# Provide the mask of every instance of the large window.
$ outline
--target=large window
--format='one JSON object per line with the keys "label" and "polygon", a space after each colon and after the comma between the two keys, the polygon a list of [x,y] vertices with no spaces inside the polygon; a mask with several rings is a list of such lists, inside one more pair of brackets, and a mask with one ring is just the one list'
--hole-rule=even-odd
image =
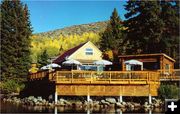
{"label": "large window", "polygon": [[91,48],[86,48],[85,53],[87,55],[93,55],[93,49]]}
{"label": "large window", "polygon": [[91,65],[84,65],[80,66],[81,70],[83,70],[96,71],[97,70],[97,66]]}

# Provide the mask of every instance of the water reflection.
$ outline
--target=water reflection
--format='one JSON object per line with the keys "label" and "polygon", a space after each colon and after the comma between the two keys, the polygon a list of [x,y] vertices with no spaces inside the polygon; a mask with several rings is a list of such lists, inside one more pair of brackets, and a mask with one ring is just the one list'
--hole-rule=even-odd
{"label": "water reflection", "polygon": [[[79,113],[77,112],[90,114],[93,113],[112,113],[123,114],[130,113],[134,113],[134,111],[128,111],[124,108],[114,109],[116,108],[106,108],[98,110],[96,109],[94,110],[93,108],[89,108],[83,109],[84,108],[70,109],[66,109],[65,111],[65,107],[54,107],[54,114],[58,114],[59,111],[59,113],[64,112],[68,112],[73,110],[77,110],[74,112],[69,112],[72,113]],[[154,114],[152,112],[154,111],[150,109],[143,110],[145,111],[140,111],[136,109],[135,113],[136,111],[136,113],[141,112],[145,112],[147,114]],[[68,110],[70,111],[67,111]]]}
{"label": "water reflection", "polygon": [[55,107],[54,110],[54,114],[57,114],[57,107]]}
{"label": "water reflection", "polygon": [[152,110],[149,110],[149,114],[152,114]]}
{"label": "water reflection", "polygon": [[153,110],[140,108],[134,108],[133,110],[129,108],[130,109],[123,108],[105,107],[98,106],[96,107],[87,107],[89,106],[83,107],[65,107],[67,106],[61,107],[57,107],[35,106],[31,106],[9,103],[1,103],[1,110],[0,108],[1,113],[52,113],[56,114],[61,113],[85,113],[89,114],[96,113],[115,113],[119,114],[134,113],[140,113],[153,114],[154,112],[159,113],[163,113],[161,112],[165,111],[160,108],[154,108]]}

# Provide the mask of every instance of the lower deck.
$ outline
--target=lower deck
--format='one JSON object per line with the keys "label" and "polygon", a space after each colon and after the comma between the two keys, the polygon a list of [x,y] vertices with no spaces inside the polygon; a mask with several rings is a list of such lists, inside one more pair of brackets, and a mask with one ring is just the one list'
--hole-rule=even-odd
{"label": "lower deck", "polygon": [[157,96],[159,84],[151,85],[144,85],[136,84],[126,85],[122,84],[110,85],[93,85],[95,84],[87,85],[81,85],[77,84],[65,85],[60,84],[56,85],[56,91],[58,95],[67,96],[88,96],[86,95],[95,96],[149,96],[149,93],[152,96]]}

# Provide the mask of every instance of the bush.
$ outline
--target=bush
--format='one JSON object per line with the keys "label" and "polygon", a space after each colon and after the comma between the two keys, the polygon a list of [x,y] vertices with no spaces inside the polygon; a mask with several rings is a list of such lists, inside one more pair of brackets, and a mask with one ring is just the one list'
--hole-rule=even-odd
{"label": "bush", "polygon": [[159,92],[159,97],[165,99],[178,99],[179,97],[180,92],[180,88],[179,88],[175,85],[167,85],[163,84],[165,85],[161,85],[158,92]]}
{"label": "bush", "polygon": [[19,83],[15,80],[8,80],[4,82],[1,82],[0,86],[1,88],[1,92],[3,93],[7,93],[5,94],[10,93],[14,93],[12,92],[19,93],[25,86],[25,85],[21,83]]}

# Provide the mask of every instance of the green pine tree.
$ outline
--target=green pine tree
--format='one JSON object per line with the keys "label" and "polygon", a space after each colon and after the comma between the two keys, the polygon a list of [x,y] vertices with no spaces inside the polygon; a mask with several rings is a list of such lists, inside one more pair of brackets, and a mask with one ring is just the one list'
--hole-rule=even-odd
{"label": "green pine tree", "polygon": [[174,0],[170,1],[143,1],[131,0],[127,2],[127,5],[125,5],[125,9],[127,10],[127,14],[124,16],[128,19],[125,21],[125,25],[127,28],[126,33],[127,31],[127,39],[126,39],[129,43],[130,50],[130,54],[135,53],[165,53],[172,57],[178,61],[179,61],[178,53],[179,45],[179,2]]}
{"label": "green pine tree", "polygon": [[28,11],[27,6],[23,5],[19,0],[15,1],[10,0],[8,1],[5,0],[1,2],[1,48],[1,61],[0,59],[1,64],[1,68],[2,80],[13,79],[22,79],[23,77],[27,77],[29,66],[30,68],[30,36],[32,32],[31,27],[31,25],[29,19],[29,15]]}
{"label": "green pine tree", "polygon": [[162,35],[163,38],[162,39],[160,43],[162,52],[163,52],[176,59],[178,59],[179,40],[179,2],[177,1],[162,1],[161,3],[162,9],[161,18],[164,22],[165,24],[164,31]]}
{"label": "green pine tree", "polygon": [[129,41],[129,42],[132,46],[132,52],[137,53],[155,53],[159,52],[159,50],[158,43],[159,43],[161,39],[161,35],[163,31],[164,24],[162,20],[159,16],[161,13],[161,8],[159,2],[155,1],[139,1],[132,0],[128,1],[126,6],[125,7],[126,10],[128,11],[126,15],[124,16],[129,20],[125,21],[125,25],[127,28],[127,37]]}
{"label": "green pine tree", "polygon": [[38,64],[40,68],[47,65],[48,63],[49,65],[49,60],[48,62],[49,56],[46,49],[45,49],[38,58]]}
{"label": "green pine tree", "polygon": [[[111,50],[113,51],[113,55],[114,59],[117,58],[117,57],[120,51],[122,54],[123,45],[123,41],[124,37],[122,24],[120,17],[119,18],[118,13],[116,9],[114,9],[110,18],[110,20],[105,31],[101,34],[100,45],[101,50],[105,52],[106,51]],[[115,59],[114,61],[116,61]]]}

